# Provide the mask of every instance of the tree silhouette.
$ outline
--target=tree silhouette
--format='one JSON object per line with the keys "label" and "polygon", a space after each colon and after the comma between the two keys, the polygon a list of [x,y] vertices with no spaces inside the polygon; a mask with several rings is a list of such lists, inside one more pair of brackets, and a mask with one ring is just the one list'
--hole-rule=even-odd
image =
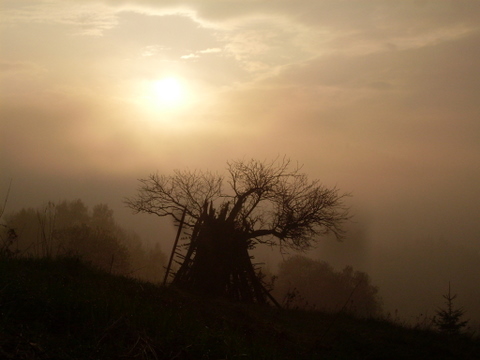
{"label": "tree silhouette", "polygon": [[32,208],[22,209],[6,216],[5,224],[0,224],[0,256],[11,256],[15,255],[39,257],[50,257],[70,255],[77,256],[97,267],[116,274],[126,275],[153,282],[161,282],[165,255],[159,246],[150,249],[145,247],[141,238],[133,232],[125,229],[116,222],[113,211],[107,204],[96,204],[91,211],[80,199],[70,201],[66,200],[58,203],[49,202],[44,206],[37,209]]}
{"label": "tree silhouette", "polygon": [[284,260],[279,267],[278,276],[275,281],[275,288],[273,292],[279,299],[284,299],[288,302],[290,307],[307,308],[313,307],[318,310],[330,312],[337,312],[341,310],[358,316],[369,317],[381,314],[382,308],[381,299],[378,294],[378,287],[373,285],[368,274],[364,272],[354,270],[352,266],[347,266],[341,271],[336,271],[331,265],[324,261],[314,260],[301,255],[297,255]]}
{"label": "tree silhouette", "polygon": [[340,194],[336,188],[328,188],[320,184],[318,180],[310,181],[298,165],[293,167],[290,160],[284,158],[268,162],[254,160],[246,161],[235,161],[227,163],[227,177],[205,171],[174,171],[172,176],[153,174],[146,179],[139,180],[141,184],[135,197],[126,200],[126,204],[135,211],[171,217],[178,223],[182,223],[188,235],[186,254],[178,254],[181,266],[174,276],[173,283],[187,289],[205,292],[217,296],[225,296],[239,301],[264,303],[273,300],[257,276],[249,251],[259,244],[265,244],[298,250],[305,250],[314,245],[317,236],[332,233],[339,239],[343,234],[341,224],[350,217],[342,199],[348,194]]}
{"label": "tree silhouette", "polygon": [[443,295],[446,304],[446,308],[436,310],[438,315],[433,318],[433,322],[437,327],[440,331],[446,333],[450,335],[459,334],[462,329],[467,325],[469,321],[460,321],[465,312],[462,308],[455,309],[453,305],[453,300],[456,299],[457,295],[451,295],[451,288],[449,282],[448,294]]}

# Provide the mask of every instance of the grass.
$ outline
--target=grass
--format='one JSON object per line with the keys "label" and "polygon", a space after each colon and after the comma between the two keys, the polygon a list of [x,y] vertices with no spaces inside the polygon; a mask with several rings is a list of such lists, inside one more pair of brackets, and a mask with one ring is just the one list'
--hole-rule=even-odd
{"label": "grass", "polygon": [[467,337],[449,337],[430,331],[404,327],[386,320],[358,319],[345,315],[289,310],[239,304],[187,294],[180,291],[102,272],[71,258],[58,259],[0,259],[0,358],[7,359],[247,359],[480,359],[480,340]]}

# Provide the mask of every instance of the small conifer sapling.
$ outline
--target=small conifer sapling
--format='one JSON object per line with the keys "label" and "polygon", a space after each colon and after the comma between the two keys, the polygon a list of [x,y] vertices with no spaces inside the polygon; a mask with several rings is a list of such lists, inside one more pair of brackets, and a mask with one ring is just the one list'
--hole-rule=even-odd
{"label": "small conifer sapling", "polygon": [[451,292],[450,282],[449,284],[448,294],[443,295],[446,304],[446,308],[441,308],[436,311],[437,315],[433,318],[433,322],[438,329],[442,332],[451,335],[455,335],[460,333],[463,328],[468,324],[468,320],[464,321],[461,320],[465,312],[463,308],[455,309],[453,303],[454,299],[456,299],[457,295],[452,295]]}

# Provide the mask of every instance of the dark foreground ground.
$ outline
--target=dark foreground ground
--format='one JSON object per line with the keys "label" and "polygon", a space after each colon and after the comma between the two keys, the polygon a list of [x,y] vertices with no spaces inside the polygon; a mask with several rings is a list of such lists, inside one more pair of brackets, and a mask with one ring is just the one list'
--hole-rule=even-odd
{"label": "dark foreground ground", "polygon": [[384,320],[359,320],[345,315],[339,316],[317,312],[296,311],[236,304],[189,295],[170,288],[164,288],[95,270],[74,259],[53,260],[43,259],[0,259],[0,359],[281,359],[480,359],[480,340],[467,337],[447,337],[431,331],[403,327]]}

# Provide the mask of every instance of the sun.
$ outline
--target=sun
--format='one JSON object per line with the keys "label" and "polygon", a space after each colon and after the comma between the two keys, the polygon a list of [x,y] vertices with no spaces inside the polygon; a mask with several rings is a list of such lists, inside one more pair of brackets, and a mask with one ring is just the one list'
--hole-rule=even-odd
{"label": "sun", "polygon": [[152,119],[156,123],[164,124],[177,122],[179,118],[191,109],[193,105],[198,101],[197,96],[193,96],[195,86],[192,86],[191,80],[184,77],[171,75],[167,76],[138,80],[134,85],[131,100],[146,115],[148,119]]}
{"label": "sun", "polygon": [[152,94],[153,100],[162,106],[174,107],[180,105],[183,99],[184,95],[183,88],[181,82],[177,78],[171,77],[168,77],[152,82]]}

